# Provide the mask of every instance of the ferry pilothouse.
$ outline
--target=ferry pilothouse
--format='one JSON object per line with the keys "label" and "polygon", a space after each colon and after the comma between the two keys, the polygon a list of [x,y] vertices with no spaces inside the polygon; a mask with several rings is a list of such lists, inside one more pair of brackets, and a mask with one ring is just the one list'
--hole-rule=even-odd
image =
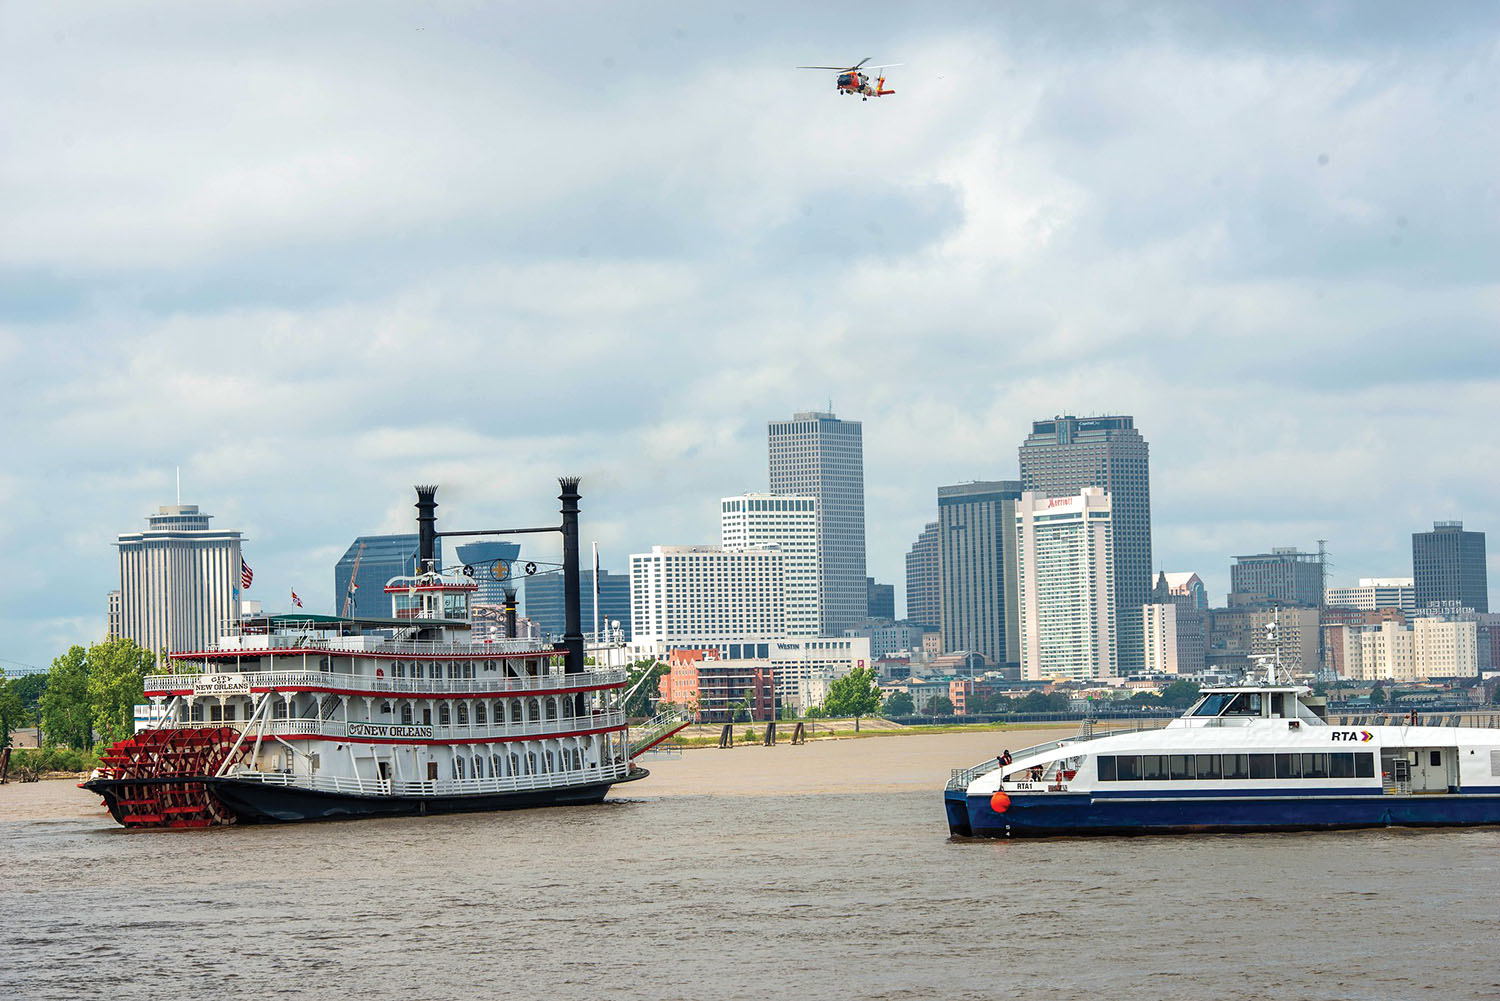
{"label": "ferry pilothouse", "polygon": [[[561,644],[513,638],[475,642],[471,635],[474,579],[463,571],[429,570],[386,583],[392,613],[388,619],[276,614],[241,618],[212,649],[171,654],[174,673],[147,677],[146,692],[160,718],[155,726],[113,746],[84,787],[101,794],[114,819],[128,827],[197,827],[224,824],[491,810],[600,802],[613,785],[646,777],[633,759],[689,722],[681,713],[666,712],[631,734],[622,708],[626,671],[616,666],[585,666],[578,620],[577,480],[563,482],[564,590],[568,630]],[[418,488],[422,564],[432,566],[434,488]],[[508,636],[515,637],[512,591],[507,600]]]}
{"label": "ferry pilothouse", "polygon": [[1160,729],[1105,733],[1088,731],[955,772],[944,794],[949,829],[956,836],[996,837],[1500,824],[1500,728],[1419,726],[1411,716],[1401,725],[1329,725],[1320,700],[1305,686],[1278,683],[1270,671],[1265,681],[1205,689],[1184,715]]}

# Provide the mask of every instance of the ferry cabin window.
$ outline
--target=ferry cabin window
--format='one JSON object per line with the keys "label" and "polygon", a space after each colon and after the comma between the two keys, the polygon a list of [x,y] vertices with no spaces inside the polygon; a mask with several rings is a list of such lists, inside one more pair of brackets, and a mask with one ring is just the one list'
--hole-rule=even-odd
{"label": "ferry cabin window", "polygon": [[1227,694],[1212,694],[1205,697],[1191,713],[1192,716],[1214,717],[1219,715],[1231,700],[1231,696]]}
{"label": "ferry cabin window", "polygon": [[459,593],[444,593],[443,600],[444,617],[452,619],[466,619],[468,615],[468,593]]}
{"label": "ferry cabin window", "polygon": [[[1160,755],[1101,755],[1096,759],[1098,778],[1101,782],[1171,779],[1176,780],[1242,780],[1254,778],[1280,779],[1368,778],[1373,776],[1373,755],[1369,753],[1334,752],[1330,753]],[[1161,772],[1161,762],[1166,762],[1166,773]]]}
{"label": "ferry cabin window", "polygon": [[1233,701],[1223,715],[1228,716],[1247,716],[1258,717],[1262,715],[1262,693],[1255,692],[1251,693],[1242,693],[1236,696]]}

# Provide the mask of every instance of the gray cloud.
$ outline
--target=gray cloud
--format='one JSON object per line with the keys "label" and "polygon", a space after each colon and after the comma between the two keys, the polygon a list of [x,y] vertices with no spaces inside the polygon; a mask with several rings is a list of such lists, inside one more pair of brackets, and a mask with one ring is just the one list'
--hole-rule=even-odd
{"label": "gray cloud", "polygon": [[[1062,5],[998,8],[888,4],[860,11],[649,5],[543,8],[164,4],[118,12],[62,3],[7,11],[0,27],[0,219],[0,363],[4,449],[0,657],[38,663],[103,629],[103,593],[114,585],[113,537],[170,497],[173,466],[183,466],[186,499],[243,531],[268,605],[294,585],[313,608],[332,606],[331,562],[352,535],[410,524],[410,483],[436,479],[451,524],[550,519],[556,473],[584,474],[587,524],[613,567],[649,544],[713,540],[718,496],[765,486],[765,420],[827,401],[866,424],[871,572],[900,583],[903,552],[932,513],[938,483],[1012,475],[1029,420],[1061,412],[1132,412],[1152,445],[1157,563],[1200,572],[1222,592],[1230,555],[1328,538],[1343,577],[1405,572],[1411,532],[1445,516],[1492,528],[1500,456],[1486,428],[1500,384],[1497,368],[1497,26],[1481,5]],[[890,73],[896,99],[865,103],[834,97],[827,79],[791,66],[869,56],[908,64]]]}

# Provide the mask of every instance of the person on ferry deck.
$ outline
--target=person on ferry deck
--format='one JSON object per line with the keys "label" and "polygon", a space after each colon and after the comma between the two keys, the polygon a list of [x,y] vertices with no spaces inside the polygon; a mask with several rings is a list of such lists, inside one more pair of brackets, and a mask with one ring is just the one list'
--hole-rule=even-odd
{"label": "person on ferry deck", "polygon": [[1011,752],[1006,748],[1001,755],[997,757],[997,761],[1000,766],[1003,767],[1012,763],[1012,759]]}

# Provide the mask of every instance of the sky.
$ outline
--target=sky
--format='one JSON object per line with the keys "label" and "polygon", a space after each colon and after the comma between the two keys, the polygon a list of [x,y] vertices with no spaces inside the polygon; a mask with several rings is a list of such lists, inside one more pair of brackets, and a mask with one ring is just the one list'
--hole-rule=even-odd
{"label": "sky", "polygon": [[[1017,476],[1017,448],[1033,421],[1059,414],[1131,414],[1150,445],[1154,563],[1199,573],[1222,603],[1231,556],[1327,540],[1334,583],[1410,573],[1410,534],[1445,518],[1499,533],[1500,258],[1500,14],[1486,4],[857,4],[590,4],[169,2],[110,5],[55,0],[0,5],[0,504],[0,668],[40,664],[105,632],[106,592],[119,585],[114,540],[175,494],[240,532],[265,606],[333,610],[333,564],[357,534],[414,530],[412,483],[438,482],[441,529],[553,522],[559,474],[583,476],[583,536],[615,571],[652,544],[716,543],[719,497],[767,487],[766,421],[825,407],[864,424],[869,573],[904,590],[904,554],[935,511],[939,484]],[[793,66],[886,62],[895,96],[865,103],[835,94],[832,77]]]}

